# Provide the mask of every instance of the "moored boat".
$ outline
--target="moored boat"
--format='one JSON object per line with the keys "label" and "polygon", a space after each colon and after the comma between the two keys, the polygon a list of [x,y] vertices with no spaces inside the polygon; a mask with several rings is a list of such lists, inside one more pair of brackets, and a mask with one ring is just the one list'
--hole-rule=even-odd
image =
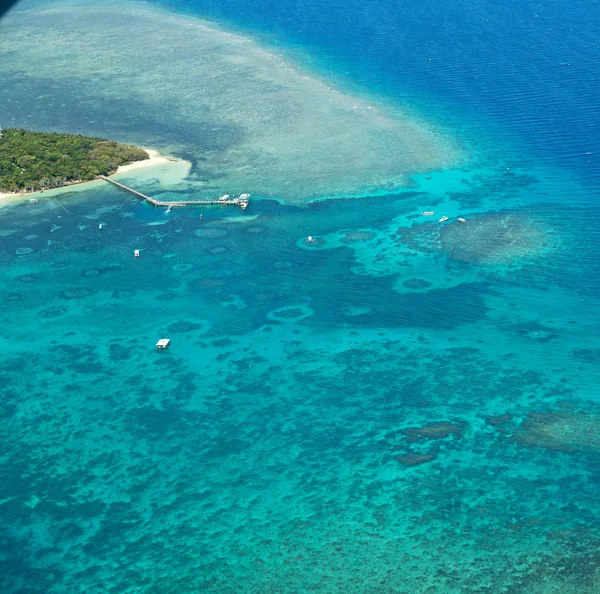
{"label": "moored boat", "polygon": [[249,202],[250,194],[246,193],[241,193],[238,198],[240,205],[241,209],[245,210],[248,206]]}

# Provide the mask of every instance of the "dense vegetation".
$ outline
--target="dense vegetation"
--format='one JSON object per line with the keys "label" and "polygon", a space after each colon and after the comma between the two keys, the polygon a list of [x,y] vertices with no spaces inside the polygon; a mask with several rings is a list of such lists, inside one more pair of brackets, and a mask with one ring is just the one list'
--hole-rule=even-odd
{"label": "dense vegetation", "polygon": [[91,180],[100,175],[108,175],[115,172],[118,166],[148,158],[148,153],[132,145],[124,145],[104,139],[69,134],[32,132],[21,129],[1,130],[0,145],[0,191],[8,192],[31,191],[62,186],[74,182]]}

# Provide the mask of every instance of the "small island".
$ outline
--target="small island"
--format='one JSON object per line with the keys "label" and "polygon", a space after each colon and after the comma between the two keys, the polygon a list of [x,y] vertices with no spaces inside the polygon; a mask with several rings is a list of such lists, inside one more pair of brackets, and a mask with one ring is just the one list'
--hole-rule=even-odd
{"label": "small island", "polygon": [[0,131],[0,192],[11,193],[23,193],[55,188],[96,179],[100,175],[110,176],[121,166],[151,158],[147,151],[132,145],[125,145],[105,139],[71,134],[34,132],[21,129],[11,128]]}

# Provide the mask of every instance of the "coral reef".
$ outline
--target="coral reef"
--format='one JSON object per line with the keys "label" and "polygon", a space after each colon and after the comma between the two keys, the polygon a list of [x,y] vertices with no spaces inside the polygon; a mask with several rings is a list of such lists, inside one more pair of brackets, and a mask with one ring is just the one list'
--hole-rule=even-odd
{"label": "coral reef", "polygon": [[413,250],[422,253],[445,253],[453,260],[460,262],[491,266],[510,265],[523,259],[530,259],[555,249],[560,241],[554,229],[544,220],[523,212],[509,212],[505,211],[471,216],[465,225],[454,220],[441,225],[435,222],[398,228],[396,232],[396,240]]}
{"label": "coral reef", "polygon": [[522,445],[532,446],[569,453],[583,452],[594,453],[600,453],[600,415],[597,410],[589,411],[559,410],[542,412],[531,412],[524,420],[521,425],[515,433],[515,440]]}
{"label": "coral reef", "polygon": [[510,422],[514,417],[510,414],[504,414],[502,415],[492,416],[486,417],[485,422],[488,425],[495,427],[500,427],[505,425]]}
{"label": "coral reef", "polygon": [[401,464],[409,467],[416,466],[432,461],[437,457],[433,454],[420,454],[412,452],[406,452],[408,453],[397,455],[396,460]]}
{"label": "coral reef", "polygon": [[450,422],[443,421],[426,424],[420,427],[408,427],[401,432],[406,436],[407,441],[411,443],[423,440],[431,440],[442,439],[451,436],[460,437],[465,429],[466,424],[461,422]]}
{"label": "coral reef", "polygon": [[552,229],[546,224],[520,212],[486,214],[470,218],[466,225],[456,222],[444,225],[439,232],[442,249],[454,260],[479,264],[505,264],[521,258],[536,256],[552,244]]}
{"label": "coral reef", "polygon": [[348,244],[367,241],[373,239],[376,235],[375,233],[368,231],[357,231],[348,231],[344,232],[343,237],[339,239],[341,243]]}

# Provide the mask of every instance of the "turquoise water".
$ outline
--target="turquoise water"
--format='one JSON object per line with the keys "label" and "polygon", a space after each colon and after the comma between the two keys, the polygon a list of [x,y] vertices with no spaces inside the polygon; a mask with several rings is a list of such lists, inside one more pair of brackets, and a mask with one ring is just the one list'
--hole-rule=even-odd
{"label": "turquoise water", "polygon": [[[107,186],[67,193],[32,204],[25,200],[0,208],[1,381],[0,590],[12,593],[110,592],[115,593],[299,593],[303,592],[585,594],[598,592],[600,405],[597,390],[600,373],[596,189],[593,171],[584,174],[560,161],[558,148],[539,159],[540,142],[518,141],[510,125],[502,141],[483,132],[468,160],[458,167],[413,174],[411,187],[296,206],[275,200],[254,199],[246,212],[182,209],[166,214]],[[157,112],[135,112],[109,84],[110,73],[83,88],[74,67],[72,85],[63,87],[64,75],[23,63],[3,91],[18,107],[1,104],[0,121],[30,121],[31,127],[114,132],[117,113],[126,121],[122,139],[142,141],[190,159],[195,170],[181,183],[134,171],[122,180],[154,196],[196,196],[203,154],[201,129],[156,130]],[[490,115],[477,112],[452,134],[471,149],[474,130]],[[36,101],[78,106],[59,113],[35,109]],[[171,349],[161,353],[153,346],[160,337],[171,338]],[[165,121],[189,121],[189,113],[164,114]],[[440,118],[446,101],[441,98],[431,120]],[[135,105],[156,106],[148,96]]]}

